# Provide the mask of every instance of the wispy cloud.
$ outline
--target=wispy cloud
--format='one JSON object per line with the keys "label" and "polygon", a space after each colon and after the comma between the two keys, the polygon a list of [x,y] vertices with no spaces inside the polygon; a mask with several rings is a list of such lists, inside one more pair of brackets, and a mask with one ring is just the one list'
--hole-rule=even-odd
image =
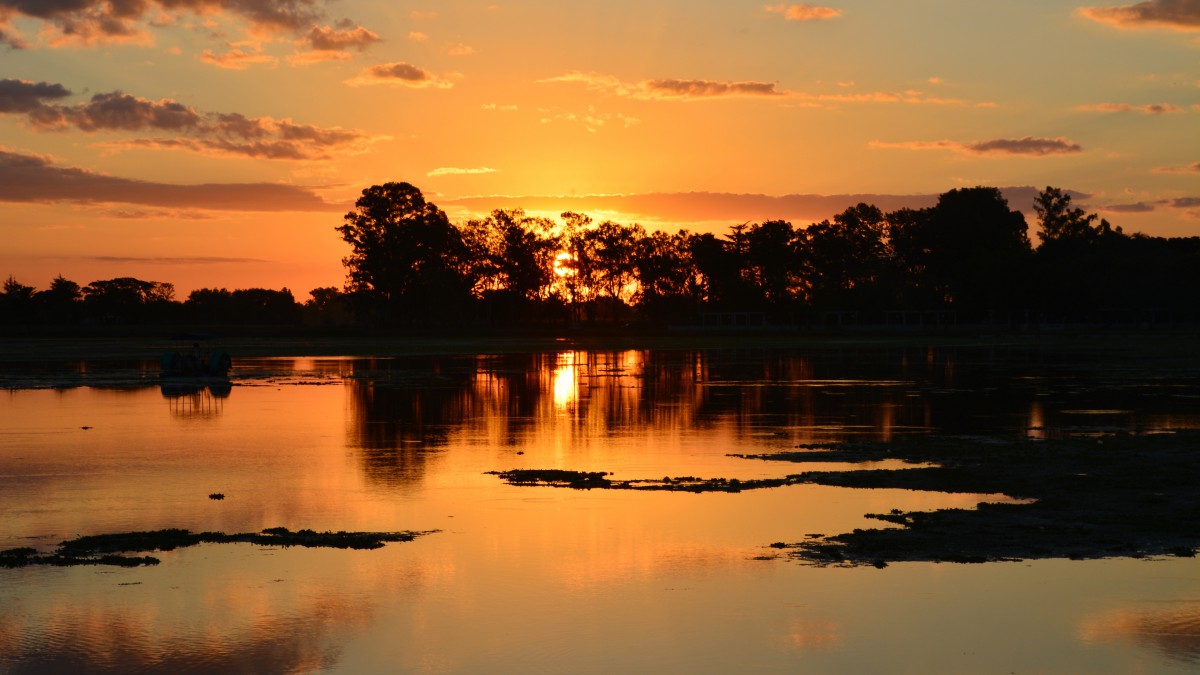
{"label": "wispy cloud", "polygon": [[197,58],[203,62],[222,68],[232,70],[244,70],[253,65],[277,65],[279,58],[261,53],[261,48],[254,48],[247,50],[240,47],[231,45],[229,51],[222,53],[216,53],[208,49],[203,50]]}
{"label": "wispy cloud", "polygon": [[842,11],[834,8],[815,6],[807,3],[790,5],[784,4],[768,5],[764,8],[766,12],[782,14],[788,21],[806,22],[827,20],[836,18],[842,15]]}
{"label": "wispy cloud", "polygon": [[543,83],[579,83],[592,90],[620,96],[643,100],[677,100],[754,97],[774,97],[783,94],[773,83],[751,81],[731,82],[697,79],[663,79],[647,80],[635,83],[626,83],[615,77],[596,73],[585,73],[578,71],[571,71],[562,75],[539,80]]}
{"label": "wispy cloud", "polygon": [[71,202],[89,204],[122,203],[164,208],[249,211],[339,211],[344,206],[327,202],[309,188],[291,185],[263,183],[239,183],[179,185],[122,178],[73,167],[58,166],[50,157],[14,152],[0,148],[0,201],[32,203]]}
{"label": "wispy cloud", "polygon": [[443,167],[429,171],[426,175],[431,177],[453,175],[470,175],[496,173],[497,169],[487,167],[469,168]]}
{"label": "wispy cloud", "polygon": [[1075,108],[1081,111],[1112,112],[1139,112],[1148,115],[1162,115],[1162,114],[1183,112],[1184,108],[1168,103],[1159,104],[1137,105],[1125,103],[1102,103],[1100,104],[1080,105]]}
{"label": "wispy cloud", "polygon": [[457,43],[447,47],[447,53],[452,56],[469,56],[474,54],[475,52],[474,48],[469,45],[462,43]]}
{"label": "wispy cloud", "polygon": [[874,140],[869,143],[869,147],[917,150],[946,150],[964,154],[983,155],[1008,155],[1036,157],[1082,153],[1082,146],[1066,138],[1040,138],[1027,136],[1019,139],[996,139],[964,143],[950,140],[889,142]]}
{"label": "wispy cloud", "polygon": [[[592,72],[570,71],[564,74],[540,80],[541,83],[561,83],[582,84],[590,90],[610,95],[641,100],[686,101],[738,98],[787,100],[815,107],[828,107],[839,104],[872,103],[893,103],[943,105],[970,105],[966,100],[931,96],[921,90],[909,89],[895,92],[877,91],[864,92],[840,91],[836,93],[810,93],[781,89],[774,83],[758,81],[724,81],[704,79],[655,79],[636,82],[625,82],[613,76]],[[853,86],[853,82],[837,83],[843,90]]]}
{"label": "wispy cloud", "polygon": [[118,91],[96,94],[87,102],[69,106],[56,102],[71,94],[62,84],[35,83],[18,80],[0,80],[0,114],[23,114],[32,129],[38,131],[78,130],[87,133],[110,132],[148,132],[169,133],[172,137],[138,138],[109,143],[110,147],[143,147],[186,150],[203,153],[274,159],[323,159],[335,154],[350,154],[360,152],[376,139],[359,130],[320,127],[297,123],[289,119],[253,118],[237,113],[201,113],[192,107],[171,99],[149,100]]}
{"label": "wispy cloud", "polygon": [[156,257],[134,256],[82,256],[78,259],[107,263],[137,263],[155,265],[213,265],[259,263],[266,263],[272,261],[256,258],[224,257],[198,256],[194,257]]}
{"label": "wispy cloud", "polygon": [[1178,167],[1159,167],[1152,170],[1153,173],[1172,174],[1179,174],[1200,173],[1200,161],[1192,164]]}
{"label": "wispy cloud", "polygon": [[586,113],[567,112],[550,109],[539,109],[543,116],[538,120],[542,124],[548,124],[558,122],[564,122],[581,125],[590,133],[596,133],[602,128],[614,124],[618,124],[624,129],[641,123],[640,119],[620,113],[599,112],[590,107]]}
{"label": "wispy cloud", "polygon": [[1104,205],[1095,207],[1101,211],[1119,213],[1145,213],[1154,211],[1156,207],[1153,203],[1141,202],[1136,203]]}
{"label": "wispy cloud", "polygon": [[[439,200],[439,206],[458,210],[471,214],[485,214],[495,209],[522,208],[530,212],[558,214],[567,211],[610,214],[614,218],[667,226],[691,226],[702,223],[715,224],[722,230],[730,223],[751,220],[785,219],[801,225],[827,218],[859,203],[874,204],[885,212],[905,208],[917,209],[936,206],[939,194],[801,194],[775,195],[701,192],[601,195],[537,196],[476,196]],[[1040,189],[1030,186],[1001,188],[1002,193],[1013,208],[1029,211]],[[1088,196],[1075,191],[1068,191],[1075,200]]]}
{"label": "wispy cloud", "polygon": [[452,87],[453,83],[422,68],[405,62],[395,62],[375,65],[365,68],[355,77],[344,82],[351,86],[389,85],[416,88],[428,88],[443,89]]}
{"label": "wispy cloud", "polygon": [[1084,17],[1122,29],[1163,28],[1181,31],[1200,31],[1200,0],[1148,0],[1134,4],[1105,7],[1082,7],[1077,11]]}

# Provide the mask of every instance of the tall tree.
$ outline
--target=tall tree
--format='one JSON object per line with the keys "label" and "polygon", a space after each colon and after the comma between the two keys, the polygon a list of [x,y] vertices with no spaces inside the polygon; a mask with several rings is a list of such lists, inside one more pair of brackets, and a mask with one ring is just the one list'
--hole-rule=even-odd
{"label": "tall tree", "polygon": [[1034,200],[1033,207],[1038,217],[1039,226],[1038,237],[1045,243],[1062,240],[1084,241],[1093,238],[1098,232],[1091,225],[1097,218],[1097,214],[1087,214],[1080,208],[1071,206],[1071,196],[1058,188],[1047,186],[1045,190],[1041,191]]}
{"label": "tall tree", "polygon": [[469,275],[469,253],[459,230],[451,225],[445,213],[425,200],[419,189],[407,183],[391,183],[367,187],[355,204],[355,210],[344,215],[344,224],[336,228],[351,248],[351,254],[342,260],[348,271],[347,289],[358,297],[385,322],[417,323],[453,321],[459,319],[468,303],[473,282]]}
{"label": "tall tree", "polygon": [[928,252],[926,274],[939,290],[948,304],[959,309],[985,310],[1010,308],[1020,303],[1025,291],[1027,269],[1032,252],[1028,238],[1026,221],[1020,211],[1011,210],[998,188],[977,187],[952,190],[941,195],[926,224],[923,246]]}

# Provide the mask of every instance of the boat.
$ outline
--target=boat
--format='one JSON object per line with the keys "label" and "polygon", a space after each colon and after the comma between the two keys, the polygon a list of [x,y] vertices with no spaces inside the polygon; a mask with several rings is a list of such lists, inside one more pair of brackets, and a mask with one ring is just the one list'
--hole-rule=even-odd
{"label": "boat", "polygon": [[232,361],[230,355],[223,351],[202,349],[199,341],[193,341],[189,349],[180,349],[164,352],[161,357],[160,364],[162,377],[187,377],[218,378],[225,379],[232,366]]}

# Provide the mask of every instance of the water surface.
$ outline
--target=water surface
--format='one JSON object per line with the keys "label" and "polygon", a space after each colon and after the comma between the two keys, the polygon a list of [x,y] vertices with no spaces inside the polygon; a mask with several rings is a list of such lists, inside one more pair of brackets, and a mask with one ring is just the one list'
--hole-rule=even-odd
{"label": "water surface", "polygon": [[801,486],[730,494],[590,491],[508,486],[487,471],[529,467],[610,472],[617,478],[700,477],[769,478],[795,469],[729,455],[788,450],[805,443],[958,433],[1016,438],[1200,428],[1197,371],[1150,359],[1033,348],[917,348],[849,346],[816,350],[562,351],[530,354],[236,359],[231,386],[179,383],[159,386],[152,361],[65,362],[8,368],[0,405],[0,549],[29,545],[44,550],[77,535],[168,528],[245,532],[276,526],[322,530],[439,530],[435,534],[372,551],[267,548],[246,544],[206,545],[158,554],[159,566],[128,569],[85,567],[0,570],[0,672],[101,672],[589,673],[594,672],[1188,672],[1200,667],[1200,574],[1195,559],[1046,561],[973,565],[902,563],[884,569],[813,567],[769,556],[769,543],[886,525],[864,513],[973,506],[1002,496]]}

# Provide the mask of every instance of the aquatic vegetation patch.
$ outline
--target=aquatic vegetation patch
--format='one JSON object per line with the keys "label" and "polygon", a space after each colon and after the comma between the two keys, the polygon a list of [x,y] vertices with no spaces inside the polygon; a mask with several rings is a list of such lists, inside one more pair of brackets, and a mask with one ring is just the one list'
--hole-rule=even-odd
{"label": "aquatic vegetation patch", "polygon": [[363,532],[318,532],[308,529],[293,532],[283,527],[267,528],[259,533],[231,533],[209,532],[194,533],[184,529],[177,529],[82,536],[61,542],[53,553],[43,554],[32,548],[24,547],[0,551],[0,567],[14,568],[35,565],[68,566],[77,565],[110,565],[128,567],[159,564],[160,560],[152,556],[131,556],[123,554],[173,550],[205,543],[251,543],[266,546],[356,549],[378,549],[391,542],[408,542],[419,536],[437,531]]}
{"label": "aquatic vegetation patch", "polygon": [[779,487],[808,481],[801,475],[791,475],[783,478],[755,479],[700,478],[693,476],[670,477],[666,476],[660,479],[639,479],[617,480],[608,478],[611,472],[590,472],[556,469],[520,469],[507,471],[492,471],[486,473],[498,476],[510,484],[520,486],[545,486],[588,490],[595,489],[694,492],[729,492],[733,493],[749,490]]}
{"label": "aquatic vegetation patch", "polygon": [[794,452],[741,457],[786,462],[873,461],[889,458],[934,466],[894,470],[819,471],[802,474],[808,483],[857,488],[891,488],[970,493],[1001,493],[1016,499],[1008,503],[980,503],[977,508],[871,514],[865,516],[901,527],[866,529],[771,547],[786,549],[791,557],[814,564],[865,565],[900,561],[981,562],[1035,558],[1099,558],[1104,557],[1193,556],[1200,545],[1200,431],[1179,431],[1166,434],[1137,435],[1123,434],[1056,440],[1034,440],[979,437],[932,437],[883,443],[852,443],[802,447]]}

